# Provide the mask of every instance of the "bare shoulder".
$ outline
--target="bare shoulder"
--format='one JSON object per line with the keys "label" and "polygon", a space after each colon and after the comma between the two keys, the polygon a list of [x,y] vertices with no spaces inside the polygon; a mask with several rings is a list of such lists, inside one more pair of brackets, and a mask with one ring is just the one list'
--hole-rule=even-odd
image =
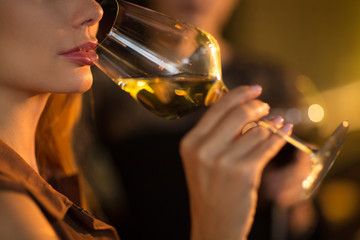
{"label": "bare shoulder", "polygon": [[30,197],[22,193],[11,191],[0,191],[0,239],[11,239],[18,240],[16,239],[40,240],[44,239],[49,240],[58,239],[55,232],[40,209]]}

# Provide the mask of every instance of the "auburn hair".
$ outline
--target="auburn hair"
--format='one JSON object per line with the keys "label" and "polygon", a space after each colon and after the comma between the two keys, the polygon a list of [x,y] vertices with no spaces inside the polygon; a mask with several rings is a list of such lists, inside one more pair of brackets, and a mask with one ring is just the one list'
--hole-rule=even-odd
{"label": "auburn hair", "polygon": [[40,174],[45,178],[57,175],[72,175],[78,173],[73,148],[73,129],[80,116],[82,103],[82,94],[77,93],[75,94],[51,94],[48,100],[38,124],[36,132],[35,142],[37,160]]}

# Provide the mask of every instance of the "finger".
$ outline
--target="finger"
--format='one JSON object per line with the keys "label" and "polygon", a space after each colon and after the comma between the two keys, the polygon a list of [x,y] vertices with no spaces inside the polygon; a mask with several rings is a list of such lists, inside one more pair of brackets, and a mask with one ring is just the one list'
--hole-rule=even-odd
{"label": "finger", "polygon": [[268,115],[270,110],[270,108],[268,104],[256,99],[247,102],[241,105],[230,110],[226,115],[219,123],[216,127],[211,133],[216,136],[223,136],[227,138],[226,144],[234,140],[238,135],[242,133],[244,128],[251,123],[257,122],[260,119]]}
{"label": "finger", "polygon": [[232,144],[234,140],[245,125],[250,122],[256,121],[269,113],[269,105],[265,104],[258,100],[253,100],[244,104],[240,107],[234,109],[229,112],[218,124],[215,128],[210,130],[210,132],[205,136],[207,137],[201,140],[207,145],[209,155],[215,157],[228,148]]}
{"label": "finger", "polygon": [[[271,123],[269,122],[268,124],[278,129],[283,126],[284,120],[281,116],[276,116],[269,120],[273,123]],[[257,122],[251,122],[247,124],[242,129],[242,130],[238,137],[245,134],[246,132],[255,127],[259,125]],[[264,120],[265,122],[267,121],[265,120]]]}
{"label": "finger", "polygon": [[[258,188],[260,183],[261,175],[263,171],[265,166],[276,154],[284,145],[286,141],[281,137],[272,133],[268,130],[258,126],[248,132],[251,133],[256,131],[256,137],[254,142],[253,142],[252,148],[248,147],[246,153],[241,150],[238,151],[239,157],[234,156],[226,160],[233,161],[236,159],[238,160],[232,164],[233,168],[242,173],[245,173],[248,177],[252,179],[251,187]],[[258,142],[256,145],[254,143]]]}
{"label": "finger", "polygon": [[[263,141],[261,142],[251,150],[249,150],[246,158],[247,160],[248,161],[258,165],[262,170],[266,164],[271,160],[284,145],[286,142],[284,138],[277,135],[271,133],[269,137]],[[289,135],[291,134],[293,125],[291,124],[285,124],[281,129],[282,133]]]}
{"label": "finger", "polygon": [[[231,148],[226,149],[224,154],[229,155],[225,158],[227,159],[235,161],[241,156],[248,154],[248,152],[253,151],[260,143],[268,138],[272,134],[269,130],[259,126],[250,128],[244,133],[240,137],[239,135],[234,139],[233,144],[229,145]],[[265,122],[268,124],[276,128],[280,128],[283,122],[283,118],[279,117],[276,117],[271,120]]]}
{"label": "finger", "polygon": [[280,116],[275,116],[277,117],[273,117],[269,122],[270,126],[272,123],[274,127],[278,129],[282,127],[284,122],[284,118]]}
{"label": "finger", "polygon": [[[270,128],[275,129],[277,130],[283,126],[284,120],[281,116],[278,116],[271,118],[270,121],[266,120],[261,120],[257,122],[252,122],[248,123],[243,127],[241,132],[238,137],[245,134],[246,132],[259,125],[263,127],[266,126],[264,125],[270,126]],[[267,128],[265,127],[267,129],[269,129],[269,127]],[[262,124],[259,124],[260,123]]]}
{"label": "finger", "polygon": [[209,108],[207,112],[203,116],[198,123],[195,128],[200,137],[201,136],[207,133],[216,126],[219,122],[226,114],[231,109],[257,97],[260,95],[262,90],[260,86],[257,85],[253,86],[244,86],[236,88],[228,93],[219,101]]}
{"label": "finger", "polygon": [[227,159],[227,161],[238,161],[239,159],[243,158],[256,148],[259,144],[267,139],[271,134],[269,131],[259,126],[258,126],[251,129],[235,141],[231,145],[231,146],[223,151],[224,159]]}

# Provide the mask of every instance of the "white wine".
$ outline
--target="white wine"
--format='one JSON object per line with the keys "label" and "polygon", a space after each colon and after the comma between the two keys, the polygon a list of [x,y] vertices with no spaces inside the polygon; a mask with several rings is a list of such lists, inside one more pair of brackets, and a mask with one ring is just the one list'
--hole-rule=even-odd
{"label": "white wine", "polygon": [[178,119],[189,113],[210,105],[222,97],[222,96],[227,90],[222,81],[215,78],[211,79],[205,76],[197,76],[175,75],[174,76],[164,77],[126,79],[113,79],[123,90],[127,92],[137,101],[153,113],[161,117],[169,119]]}

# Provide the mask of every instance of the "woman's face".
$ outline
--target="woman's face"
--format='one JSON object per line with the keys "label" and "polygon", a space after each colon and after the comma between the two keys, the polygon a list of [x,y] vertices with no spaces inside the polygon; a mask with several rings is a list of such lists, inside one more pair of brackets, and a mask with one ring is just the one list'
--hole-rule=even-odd
{"label": "woman's face", "polygon": [[170,16],[181,19],[209,31],[221,31],[223,26],[227,21],[239,0],[149,0],[150,7],[156,10],[167,14]]}
{"label": "woman's face", "polygon": [[47,92],[62,93],[82,92],[90,88],[92,81],[90,66],[93,62],[89,59],[95,55],[92,50],[96,44],[96,34],[98,23],[102,16],[102,10],[95,0],[0,0],[0,88],[16,89],[32,93],[43,93]]}

